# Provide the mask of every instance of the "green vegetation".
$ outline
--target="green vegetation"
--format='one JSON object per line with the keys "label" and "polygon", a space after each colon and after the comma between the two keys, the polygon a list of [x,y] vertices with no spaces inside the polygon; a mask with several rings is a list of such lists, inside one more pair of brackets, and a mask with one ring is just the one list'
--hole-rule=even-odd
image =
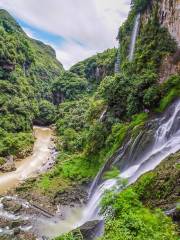
{"label": "green vegetation", "polygon": [[176,98],[180,96],[180,77],[179,75],[176,75],[172,76],[168,79],[161,85],[162,93],[162,100],[161,98],[159,106],[156,110],[159,112],[163,112],[172,101]]}
{"label": "green vegetation", "polygon": [[157,8],[153,9],[152,18],[146,23],[141,26],[141,30],[136,45],[136,50],[133,62],[129,62],[127,58],[129,49],[127,43],[127,36],[130,37],[134,20],[134,17],[131,17],[132,11],[130,14],[128,19],[120,29],[120,36],[121,47],[120,52],[122,60],[121,61],[121,74],[114,77],[109,77],[103,80],[99,88],[99,93],[106,98],[107,104],[114,108],[115,114],[120,117],[129,116],[147,109],[151,111],[153,108],[157,107],[162,95],[162,91],[160,86],[158,83],[158,70],[162,60],[165,56],[175,52],[176,48],[176,44],[166,29],[161,27],[158,21],[157,14]]}
{"label": "green vegetation", "polygon": [[116,167],[112,167],[112,169],[106,172],[105,173],[103,177],[104,180],[116,178],[119,176],[120,172]]}
{"label": "green vegetation", "polygon": [[99,84],[102,79],[106,76],[109,76],[114,74],[114,67],[117,50],[115,49],[108,49],[102,53],[98,53],[98,54],[91,57],[85,60],[78,63],[71,67],[70,71],[77,74],[78,75],[87,79],[88,81],[88,86],[90,90],[95,90]]}
{"label": "green vegetation", "polygon": [[35,117],[35,123],[39,124],[40,125],[49,125],[55,122],[56,118],[57,110],[53,103],[50,102],[46,100],[41,99],[43,100],[40,100],[38,108],[38,112],[36,112]]}
{"label": "green vegetation", "polygon": [[55,194],[57,190],[51,185],[61,185],[61,188],[63,188],[62,184],[65,180],[69,185],[74,182],[82,183],[88,181],[94,177],[98,171],[103,161],[98,159],[99,153],[99,149],[104,147],[105,137],[103,131],[106,132],[106,128],[97,120],[100,116],[104,105],[100,100],[95,101],[95,100],[85,96],[83,99],[71,101],[67,101],[63,103],[59,106],[58,113],[58,119],[56,123],[57,132],[59,136],[57,140],[57,147],[60,152],[58,157],[58,161],[54,168],[50,172],[46,174],[38,181],[37,186],[40,190],[46,191],[46,193],[50,192]]}
{"label": "green vegetation", "polygon": [[[69,180],[84,179],[87,181],[93,177],[103,163],[117,151],[123,143],[127,136],[135,138],[144,127],[149,115],[153,112],[157,111],[162,112],[175,98],[179,96],[179,76],[175,75],[170,77],[163,84],[159,84],[158,78],[159,70],[163,58],[174,53],[177,48],[176,44],[166,29],[160,26],[158,16],[158,6],[154,5],[152,9],[151,18],[145,23],[141,23],[140,32],[137,41],[135,55],[131,63],[128,59],[129,45],[135,18],[138,12],[143,12],[149,3],[147,0],[134,0],[127,20],[120,28],[119,33],[121,64],[121,73],[114,75],[110,73],[104,75],[103,78],[99,78],[99,85],[95,74],[97,70],[97,56],[88,59],[73,66],[71,71],[88,80],[89,88],[94,90],[94,95],[87,100],[92,104],[82,106],[86,110],[81,110],[82,122],[80,121],[81,126],[73,124],[70,119],[73,118],[70,111],[64,115],[65,118],[58,121],[57,129],[60,129],[61,135],[61,151],[68,154],[63,164],[61,160],[58,164],[61,168],[61,172],[58,172],[57,176],[62,176]],[[175,163],[176,169],[174,178],[172,168],[173,164],[169,162],[165,168],[163,181],[161,177],[164,167],[159,169],[158,172],[151,172],[141,177],[139,181],[133,186],[128,188],[121,193],[114,191],[108,192],[105,196],[102,202],[102,212],[105,216],[106,221],[105,226],[105,233],[101,240],[140,239],[150,239],[154,240],[169,239],[175,240],[178,239],[175,231],[175,227],[170,219],[164,215],[162,211],[157,209],[151,209],[157,207],[161,199],[166,199],[168,204],[171,198],[167,196],[174,196],[174,201],[177,201],[172,189],[176,189],[175,184],[175,180],[178,174],[179,165]],[[104,174],[104,179],[115,178],[120,174],[117,168],[112,168]],[[82,239],[77,237],[72,233],[70,233],[57,239]],[[100,121],[99,118],[104,109],[107,109],[104,120]],[[76,147],[78,138],[80,138],[80,147]],[[67,132],[63,126],[70,127]],[[77,106],[81,101],[76,101]],[[154,188],[157,194],[154,194]],[[82,173],[79,168],[83,169]],[[166,177],[170,174],[170,178]]]}
{"label": "green vegetation", "polygon": [[147,7],[150,2],[149,0],[132,0],[131,3],[132,9],[137,13],[144,11]]}
{"label": "green vegetation", "polygon": [[108,216],[106,219],[106,223],[104,236],[100,239],[104,240],[109,239],[115,240],[128,239],[126,240],[141,239],[158,240],[165,239],[170,240],[170,239],[174,240],[179,239],[175,232],[175,227],[172,223],[171,219],[167,217],[159,210],[152,211],[144,207],[140,201],[137,193],[130,186],[129,188],[120,193],[111,192],[107,192],[102,201],[102,213],[106,214],[108,210]]}
{"label": "green vegetation", "polygon": [[157,207],[161,207],[163,209],[169,209],[173,207],[171,206],[175,206],[179,199],[178,195],[179,189],[177,182],[178,183],[180,177],[179,172],[180,174],[180,169],[177,167],[179,163],[180,152],[176,152],[178,153],[173,154],[168,157],[152,172],[147,173],[142,176],[133,186],[134,190],[138,193],[140,200],[147,206],[151,208]]}
{"label": "green vegetation", "polygon": [[20,154],[22,150],[26,152],[29,152],[31,149],[33,142],[34,144],[34,140],[32,134],[33,133],[25,133],[21,132],[17,133],[9,133],[4,130],[1,127],[0,130],[0,140],[1,138],[0,145],[0,156],[5,157],[8,155],[22,155]]}
{"label": "green vegetation", "polygon": [[58,237],[53,240],[83,240],[84,239],[80,231],[79,230],[75,230],[75,231],[72,232],[74,233],[69,233],[59,237]]}
{"label": "green vegetation", "polygon": [[0,132],[1,136],[0,141],[0,156],[6,157],[8,155],[18,155],[21,151],[32,148],[33,141],[32,130],[33,121],[37,118],[44,119],[46,125],[52,122],[52,117],[54,109],[50,102],[46,101],[52,99],[51,86],[54,80],[63,70],[62,65],[56,60],[54,51],[51,47],[27,37],[21,28],[9,14],[4,10],[0,10],[0,90]]}
{"label": "green vegetation", "polygon": [[[105,51],[74,65],[69,71],[64,71],[63,67],[56,59],[54,51],[51,47],[27,37],[20,27],[6,11],[0,9],[0,142],[0,165],[4,163],[8,155],[20,156],[22,151],[30,152],[33,142],[32,128],[33,124],[46,125],[55,124],[57,134],[57,148],[59,152],[55,166],[48,172],[44,174],[38,179],[24,185],[23,190],[31,189],[50,196],[54,199],[57,193],[76,185],[90,182],[96,175],[100,168],[122,145],[126,139],[135,138],[144,127],[149,115],[155,111],[162,112],[176,97],[180,96],[180,77],[176,75],[172,76],[160,85],[158,81],[158,72],[163,58],[172,54],[176,51],[177,46],[166,29],[160,26],[158,18],[158,6],[153,6],[151,17],[147,22],[141,24],[140,32],[136,44],[136,50],[132,63],[128,59],[129,45],[136,14],[145,10],[149,1],[145,0],[134,0],[127,21],[121,26],[119,33],[121,64],[121,73],[114,75],[114,65],[118,49],[109,49]],[[106,217],[105,235],[99,239],[106,240],[135,239],[176,240],[175,228],[170,219],[166,217],[160,210],[151,210],[147,207],[157,207],[152,204],[162,198],[169,202],[168,194],[173,192],[178,175],[179,165],[175,161],[175,171],[170,164],[163,168],[171,179],[161,177],[158,172],[146,174],[134,185],[119,193],[115,191],[108,192],[102,200],[102,212]],[[70,233],[55,240],[65,240],[83,239],[79,230],[76,234]],[[103,175],[104,179],[116,178],[119,174],[119,170],[113,167]],[[154,199],[151,195],[155,188]],[[164,184],[157,185],[158,181]],[[168,168],[172,171],[170,175]]]}
{"label": "green vegetation", "polygon": [[53,84],[52,90],[54,95],[56,96],[59,95],[59,103],[63,102],[65,99],[70,100],[76,99],[80,97],[79,95],[80,95],[86,91],[87,89],[87,80],[78,76],[78,75],[67,71],[67,72],[62,73],[59,78],[57,78],[55,82]]}

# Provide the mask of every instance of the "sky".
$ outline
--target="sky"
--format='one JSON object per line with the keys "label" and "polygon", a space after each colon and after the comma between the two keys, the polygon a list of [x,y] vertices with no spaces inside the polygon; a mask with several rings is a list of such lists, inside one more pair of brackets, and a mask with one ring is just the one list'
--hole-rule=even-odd
{"label": "sky", "polygon": [[58,60],[62,63],[65,69],[69,69],[74,64],[82,60],[106,49],[115,47],[117,44],[116,38],[119,27],[126,18],[130,7],[131,0],[0,0],[0,7],[9,11],[16,19],[22,27],[28,36],[42,41],[47,44],[51,45],[55,49]]}

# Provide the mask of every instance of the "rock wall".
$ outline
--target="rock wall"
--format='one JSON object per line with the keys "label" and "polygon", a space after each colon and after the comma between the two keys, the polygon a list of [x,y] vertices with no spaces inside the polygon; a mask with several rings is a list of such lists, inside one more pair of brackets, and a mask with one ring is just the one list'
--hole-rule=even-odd
{"label": "rock wall", "polygon": [[172,56],[168,56],[164,58],[159,70],[159,79],[160,83],[161,83],[171,76],[172,75],[179,74],[180,76],[180,49],[178,49],[176,53]]}
{"label": "rock wall", "polygon": [[158,0],[159,8],[159,19],[162,26],[166,27],[171,35],[176,41],[178,45],[179,49],[177,51],[174,55],[175,56],[169,56],[164,59],[160,68],[159,74],[159,78],[160,82],[162,82],[168,78],[170,76],[176,74],[180,74],[180,0],[160,0],[159,2]]}
{"label": "rock wall", "polygon": [[174,38],[177,42],[179,47],[180,47],[180,0],[160,0],[159,2],[158,0],[159,6],[159,15],[161,25],[167,27],[170,33]]}
{"label": "rock wall", "polygon": [[180,47],[180,0],[151,0],[150,5],[149,3],[148,7],[141,17],[142,23],[147,22],[150,17],[151,17],[152,13],[152,9],[153,7],[158,5],[158,11],[160,24],[168,29],[171,35],[176,41],[179,47]]}
{"label": "rock wall", "polygon": [[142,14],[141,19],[142,24],[147,22],[150,17],[151,19],[152,13],[152,8],[158,5],[158,12],[160,24],[164,27],[166,27],[171,35],[176,41],[178,46],[177,52],[172,56],[167,56],[167,57],[163,59],[159,72],[159,81],[162,82],[167,79],[172,75],[176,74],[180,74],[180,0],[151,0],[151,1],[148,7],[144,13]]}

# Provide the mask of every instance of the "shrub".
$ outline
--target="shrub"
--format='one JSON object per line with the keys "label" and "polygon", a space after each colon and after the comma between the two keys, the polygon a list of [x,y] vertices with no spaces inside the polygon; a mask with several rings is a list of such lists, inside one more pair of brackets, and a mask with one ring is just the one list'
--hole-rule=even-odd
{"label": "shrub", "polygon": [[56,109],[54,105],[50,102],[46,100],[41,100],[39,104],[39,111],[35,119],[35,123],[37,122],[38,124],[43,125],[48,125],[54,123],[56,118]]}
{"label": "shrub", "polygon": [[138,240],[142,239],[157,240],[165,239],[170,240],[177,240],[178,238],[175,232],[175,227],[170,219],[163,214],[160,210],[152,211],[144,207],[138,198],[138,194],[134,192],[134,191],[131,187],[119,193],[108,192],[105,196],[102,201],[102,212],[104,212],[110,208],[113,213],[110,218],[106,220],[104,236],[99,239],[106,240],[121,240],[125,239],[132,240],[136,239]]}

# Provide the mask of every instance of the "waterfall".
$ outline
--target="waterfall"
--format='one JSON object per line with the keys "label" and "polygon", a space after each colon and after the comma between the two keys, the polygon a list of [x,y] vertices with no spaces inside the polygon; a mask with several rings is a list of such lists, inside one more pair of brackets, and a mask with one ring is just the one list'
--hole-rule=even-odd
{"label": "waterfall", "polygon": [[[135,158],[133,163],[131,158],[137,149],[138,152],[137,145],[143,142],[142,133],[140,133],[133,143],[129,153],[128,162],[124,163],[123,170],[119,177],[128,179],[128,184],[131,184],[137,180],[144,173],[154,169],[161,161],[171,154],[177,152],[180,148],[180,100],[178,100],[163,114],[161,118],[157,119],[156,120],[158,124],[154,136],[153,140],[150,146],[147,146],[147,150],[145,154],[140,152],[137,155],[136,160]],[[93,182],[93,189],[96,185],[96,190],[94,190],[89,202],[84,211],[83,216],[82,222],[89,221],[89,220],[101,218],[98,214],[99,212],[99,205],[105,191],[117,185],[117,179],[113,179],[107,180],[103,182],[98,186],[98,181],[104,169],[104,165],[103,167],[96,177],[95,182]],[[120,162],[123,157],[123,155],[126,151],[121,150],[119,153]],[[114,160],[118,157],[116,156]],[[92,186],[91,189],[92,192]]]}
{"label": "waterfall", "polygon": [[103,174],[108,168],[112,163],[116,161],[116,159],[122,156],[124,152],[124,148],[120,148],[113,156],[109,158],[102,168],[100,169],[93,182],[91,185],[89,192],[89,198],[91,197],[96,189],[101,178]]}
{"label": "waterfall", "polygon": [[[114,165],[120,168],[121,172],[120,177],[128,180],[128,185],[136,181],[144,173],[154,169],[159,163],[171,154],[180,150],[180,99],[179,99],[171,105],[161,116],[148,122],[148,129],[141,131],[134,141],[131,139],[125,143],[125,145],[118,150],[104,165],[97,175],[93,183],[89,192],[89,201],[85,206],[77,208],[71,208],[68,210],[64,219],[57,222],[50,221],[46,219],[37,219],[36,226],[39,232],[48,237],[54,237],[72,230],[82,225],[86,222],[94,220],[101,220],[102,216],[99,213],[99,206],[102,198],[106,190],[108,190],[119,185],[118,178],[106,180],[103,181],[102,175],[110,166]],[[147,139],[152,140],[145,144]],[[150,131],[152,135],[149,136]]]}
{"label": "waterfall", "polygon": [[129,54],[129,61],[132,61],[134,57],[134,56],[136,41],[139,31],[140,23],[140,13],[136,16],[134,25],[131,37],[131,40]]}
{"label": "waterfall", "polygon": [[119,73],[120,71],[120,50],[119,52],[120,47],[118,47],[118,49],[115,63],[114,72],[115,73]]}
{"label": "waterfall", "polygon": [[107,112],[107,107],[105,107],[105,108],[101,114],[99,120],[101,123],[103,121]]}

